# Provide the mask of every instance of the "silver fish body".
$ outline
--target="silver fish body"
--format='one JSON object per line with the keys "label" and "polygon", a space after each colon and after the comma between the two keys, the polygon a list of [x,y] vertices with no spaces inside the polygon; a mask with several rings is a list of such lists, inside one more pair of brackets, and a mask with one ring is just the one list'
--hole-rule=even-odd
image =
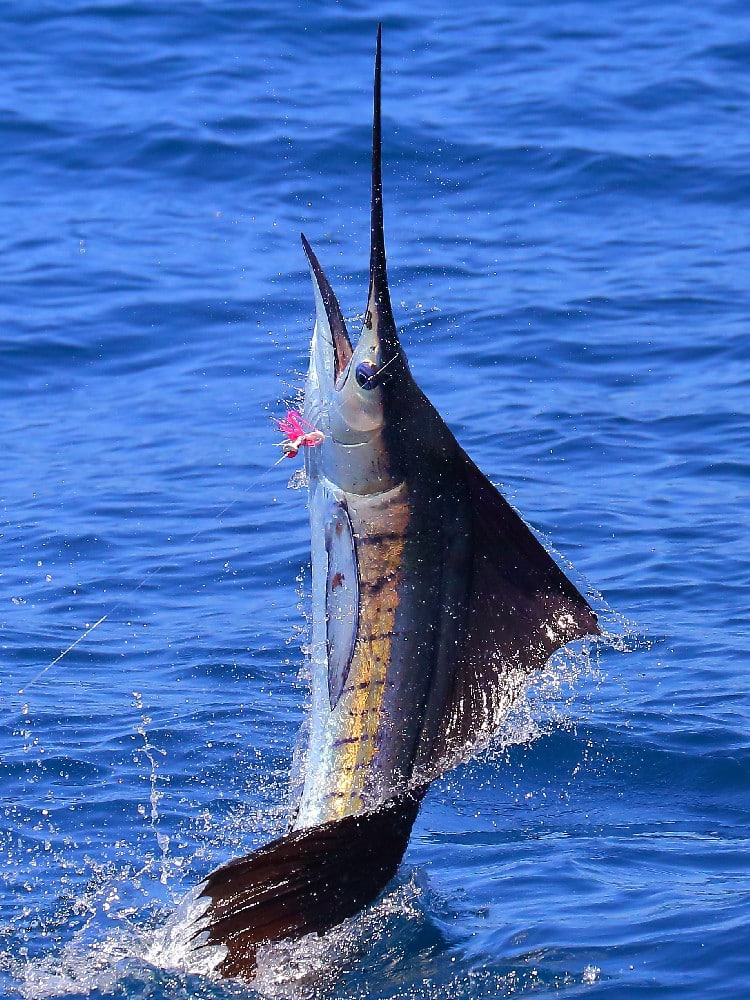
{"label": "silver fish body", "polygon": [[307,450],[313,579],[311,736],[296,827],[302,828],[375,809],[407,788],[422,788],[495,731],[532,670],[542,665],[555,648],[598,629],[595,614],[519,517],[471,461],[412,376],[396,330],[388,286],[383,223],[380,103],[380,42],[378,38],[375,80],[371,214],[370,284],[364,324],[353,348],[336,297],[308,241],[302,237],[313,280],[316,314],[305,393],[304,418],[325,435],[321,447]]}
{"label": "silver fish body", "polygon": [[199,930],[206,944],[223,947],[222,974],[252,977],[258,944],[323,931],[351,916],[379,894],[398,869],[421,801],[430,782],[494,733],[532,671],[544,665],[550,654],[570,641],[599,633],[596,615],[519,516],[470,459],[413,378],[396,330],[388,289],[382,203],[379,30],[375,74],[372,165],[370,283],[364,323],[356,345],[352,347],[339,304],[309,243],[302,237],[313,280],[316,315],[305,394],[303,419],[323,435],[322,443],[304,449],[309,487],[313,613],[311,644],[312,698],[303,787],[292,830],[268,845],[211,873],[201,892],[210,902]]}
{"label": "silver fish body", "polygon": [[[402,790],[429,782],[446,762],[433,759],[451,665],[466,627],[471,523],[461,485],[453,481],[448,471],[426,491],[417,431],[409,438],[406,464],[391,453],[384,405],[379,390],[357,387],[353,374],[361,354],[378,356],[368,329],[366,351],[355,350],[346,370],[334,378],[329,318],[318,308],[305,400],[305,419],[325,434],[323,445],[306,453],[311,533],[313,623],[311,649],[312,687],[311,730],[304,785],[295,826],[306,827],[377,807]],[[421,437],[427,436],[426,421],[434,425],[431,432],[446,433],[429,403],[422,396]],[[403,363],[397,371],[401,380],[411,376]]]}

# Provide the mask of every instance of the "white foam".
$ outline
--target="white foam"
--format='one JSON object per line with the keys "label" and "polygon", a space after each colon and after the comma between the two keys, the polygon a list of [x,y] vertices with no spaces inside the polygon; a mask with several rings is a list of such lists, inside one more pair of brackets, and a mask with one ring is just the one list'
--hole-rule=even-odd
{"label": "white foam", "polygon": [[209,904],[209,899],[199,897],[199,887],[185,896],[175,911],[160,928],[155,931],[144,953],[145,960],[157,968],[184,972],[201,975],[212,975],[227,953],[223,947],[207,945],[205,934],[200,933],[201,923]]}
{"label": "white foam", "polygon": [[261,946],[257,953],[257,971],[252,985],[268,1000],[301,1000],[312,995],[319,996],[321,983],[329,984],[359,960],[363,954],[390,940],[393,918],[415,919],[421,911],[419,903],[422,891],[413,877],[406,883],[395,888],[371,906],[321,935],[311,934],[296,941],[283,941]]}

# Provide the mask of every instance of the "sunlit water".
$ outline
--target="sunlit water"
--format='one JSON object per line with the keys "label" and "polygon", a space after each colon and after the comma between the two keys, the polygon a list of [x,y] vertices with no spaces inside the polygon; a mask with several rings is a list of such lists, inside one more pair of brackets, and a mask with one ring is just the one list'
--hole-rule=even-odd
{"label": "sunlit water", "polygon": [[[0,749],[2,759],[0,977],[6,994],[27,996],[404,998],[742,996],[750,992],[750,771],[747,654],[749,415],[750,54],[741,4],[570,3],[382,6],[48,2],[3,12],[0,353],[2,455]],[[266,949],[253,986],[217,982],[188,946],[190,893],[209,870],[285,830],[293,796],[292,763],[307,696],[303,669],[309,540],[303,492],[285,488],[294,464],[279,465],[273,421],[301,384],[314,307],[298,235],[303,228],[329,271],[354,330],[366,293],[371,68],[376,17],[383,17],[386,234],[396,315],[415,374],[469,452],[545,539],[598,594],[611,639],[590,651],[560,655],[488,749],[432,787],[396,881],[379,903],[323,938]]]}

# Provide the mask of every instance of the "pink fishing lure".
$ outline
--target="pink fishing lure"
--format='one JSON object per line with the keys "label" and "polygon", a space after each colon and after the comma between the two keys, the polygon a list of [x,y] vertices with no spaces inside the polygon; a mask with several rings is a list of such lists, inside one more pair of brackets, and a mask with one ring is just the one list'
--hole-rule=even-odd
{"label": "pink fishing lure", "polygon": [[310,424],[296,410],[289,410],[284,418],[277,420],[278,427],[285,436],[285,440],[281,444],[283,451],[283,457],[293,458],[297,455],[301,447],[315,447],[322,443],[325,437],[323,433]]}

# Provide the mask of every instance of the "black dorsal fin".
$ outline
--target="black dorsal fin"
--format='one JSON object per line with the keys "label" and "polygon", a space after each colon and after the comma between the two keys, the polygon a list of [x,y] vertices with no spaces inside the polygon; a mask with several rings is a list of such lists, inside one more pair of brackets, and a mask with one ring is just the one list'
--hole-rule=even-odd
{"label": "black dorsal fin", "polygon": [[552,653],[576,639],[601,634],[595,612],[518,514],[457,444],[455,476],[464,483],[466,497],[471,506],[471,568],[464,636],[448,688],[440,730],[432,746],[422,745],[422,767],[439,773],[466,756],[495,733],[515,695],[519,694],[528,673],[544,665]]}

